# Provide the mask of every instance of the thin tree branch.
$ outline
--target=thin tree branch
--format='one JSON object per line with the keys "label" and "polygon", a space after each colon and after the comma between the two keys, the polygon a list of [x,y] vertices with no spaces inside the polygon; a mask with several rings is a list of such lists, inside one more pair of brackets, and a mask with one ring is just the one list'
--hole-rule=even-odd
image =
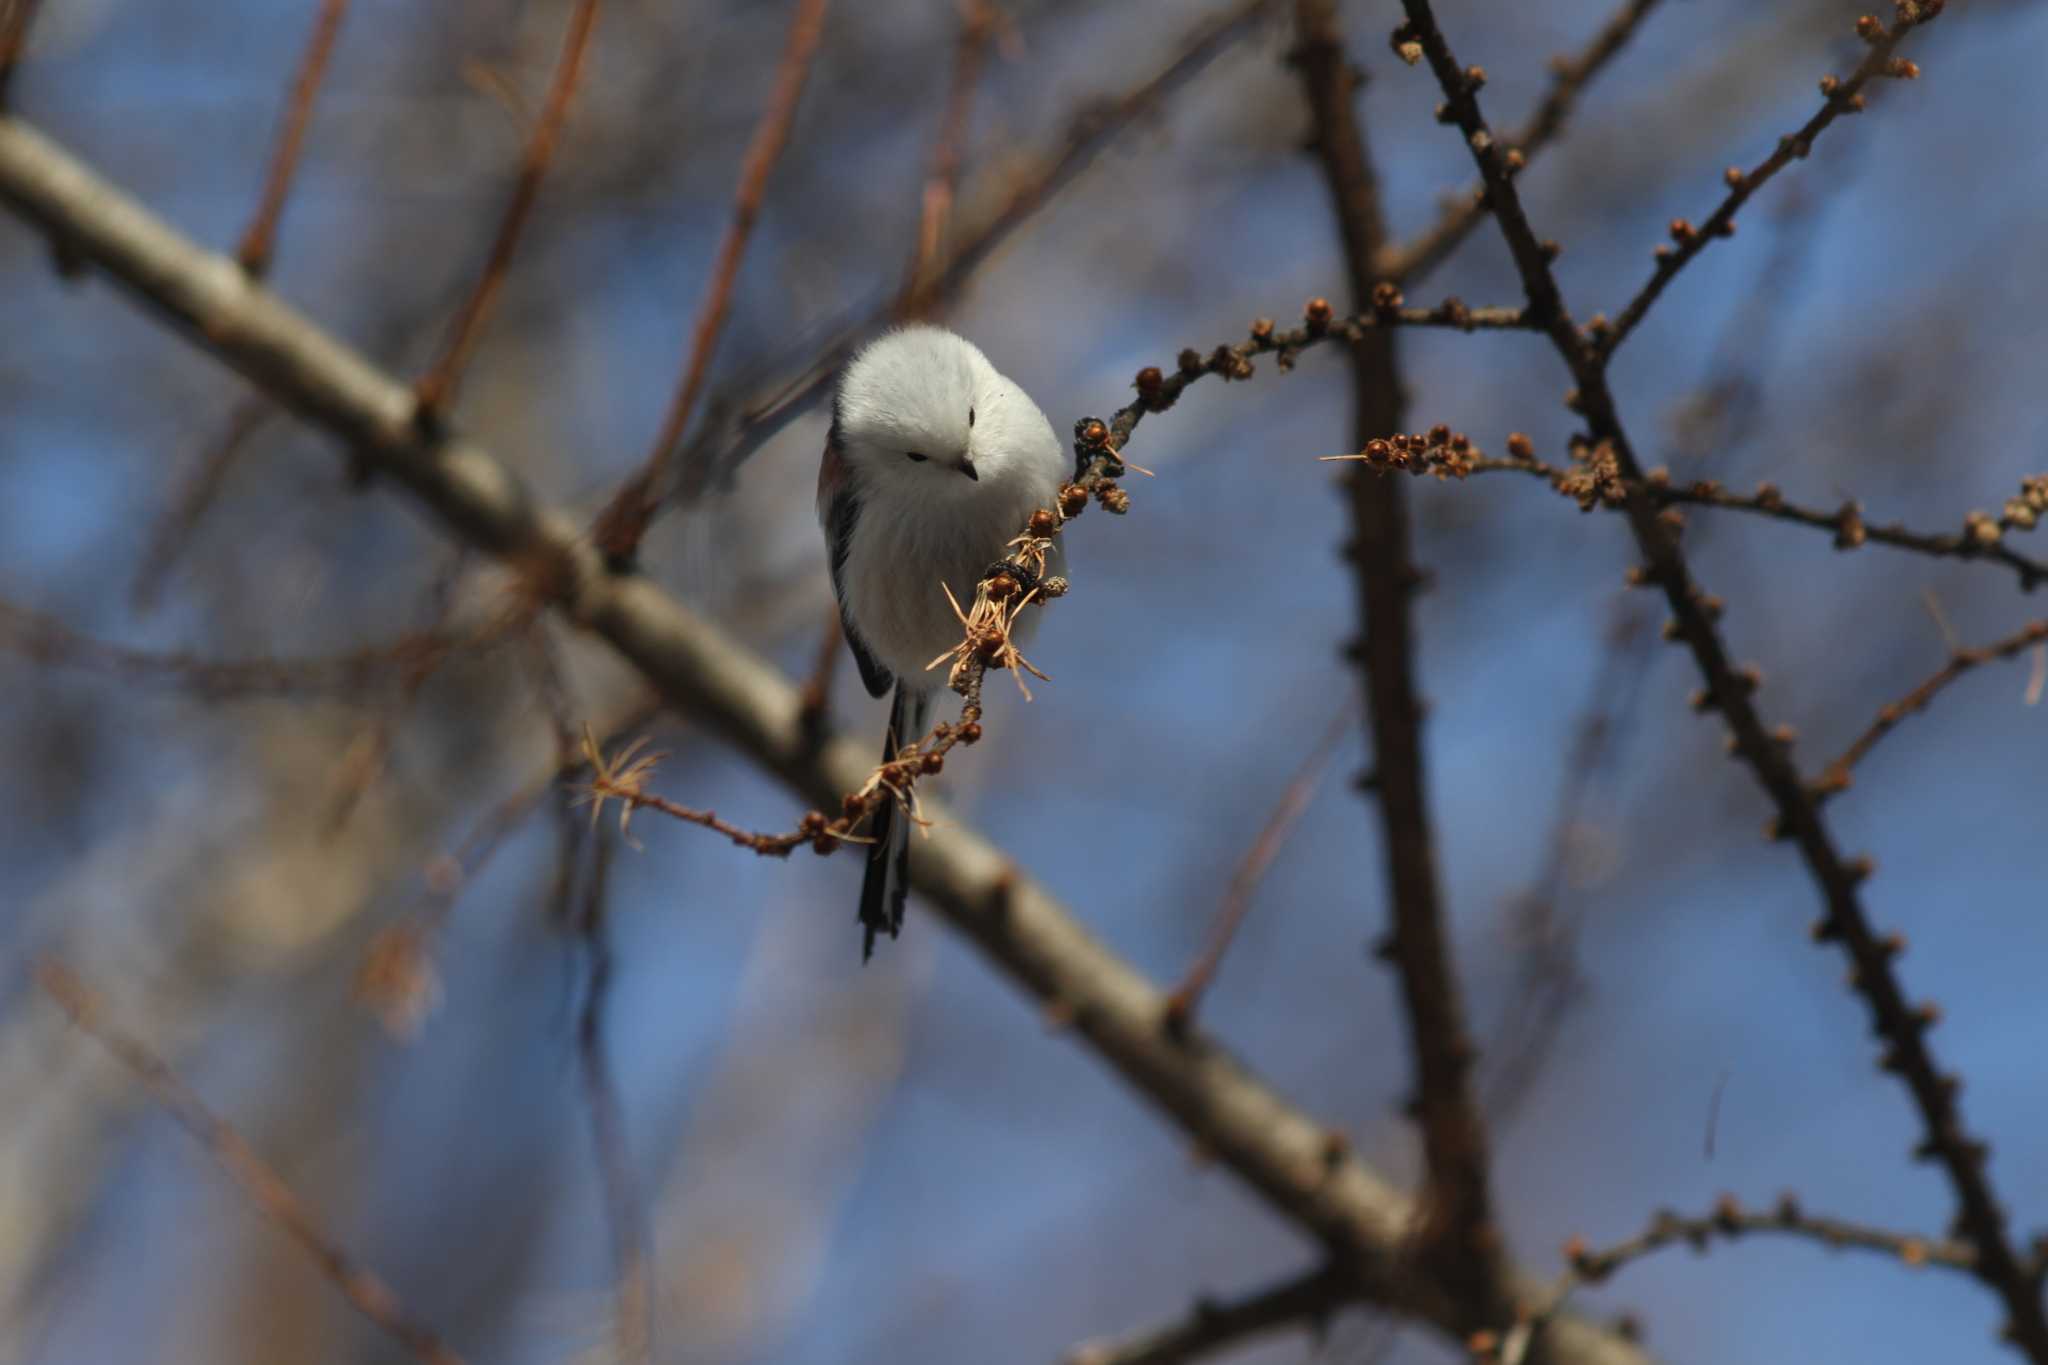
{"label": "thin tree branch", "polygon": [[[1986,1169],[1989,1149],[1966,1130],[1957,1101],[1958,1080],[1939,1068],[1925,1038],[1939,1013],[1931,1004],[1911,1005],[1891,965],[1892,949],[1871,923],[1858,889],[1872,869],[1868,859],[1844,859],[1790,756],[1788,743],[1765,725],[1753,703],[1759,674],[1732,666],[1705,594],[1693,581],[1667,510],[1660,513],[1648,499],[1633,497],[1626,502],[1631,529],[1646,559],[1645,579],[1662,589],[1673,614],[1671,635],[1686,644],[1707,684],[1703,701],[1729,721],[1734,749],[1752,768],[1779,812],[1768,832],[1795,841],[1828,907],[1815,937],[1840,941],[1852,960],[1851,985],[1868,1003],[1875,1033],[1886,1043],[1880,1065],[1902,1077],[1919,1112],[1925,1133],[1914,1155],[1943,1165],[1957,1199],[1959,1228],[1977,1248],[1977,1277],[2001,1299],[2008,1316],[2005,1333],[2036,1365],[2048,1365],[2048,1311],[2006,1233],[2005,1217]],[[1543,247],[1530,227],[1506,162],[1479,109],[1474,79],[1458,65],[1426,0],[1401,0],[1409,20],[1394,37],[1420,46],[1445,96],[1445,119],[1459,127],[1489,189],[1489,204],[1522,277],[1531,312],[1542,321],[1578,386],[1573,404],[1585,416],[1595,443],[1608,445],[1620,477],[1640,480],[1642,474],[1608,386],[1603,357],[1570,321]],[[1898,29],[1914,27],[1939,13],[1939,3],[1900,0]],[[1857,25],[1866,36],[1875,19]]]}
{"label": "thin tree branch", "polygon": [[897,317],[909,319],[932,302],[931,281],[942,260],[941,252],[961,176],[973,98],[990,47],[1002,18],[991,0],[960,0],[961,22],[945,104],[931,157],[931,167],[923,189],[917,234],[896,305]]}
{"label": "thin tree branch", "polygon": [[[1411,558],[1412,534],[1403,487],[1360,470],[1351,471],[1346,490],[1351,526],[1345,553],[1357,572],[1357,638],[1349,651],[1361,668],[1372,740],[1371,773],[1360,785],[1378,798],[1390,924],[1376,951],[1398,975],[1416,1077],[1411,1112],[1421,1126],[1426,1172],[1421,1252],[1440,1271],[1474,1327],[1498,1320],[1509,1308],[1490,1196],[1486,1130],[1470,1081],[1476,1053],[1465,1018],[1442,901],[1421,734],[1423,707],[1417,690],[1412,600],[1424,577]],[[1296,60],[1315,127],[1315,145],[1331,193],[1354,299],[1361,306],[1376,297],[1373,263],[1386,241],[1374,166],[1354,108],[1355,78],[1339,34],[1334,0],[1298,0]],[[1392,333],[1380,328],[1351,347],[1354,425],[1360,440],[1400,426],[1405,404]]]}
{"label": "thin tree branch", "polygon": [[1824,767],[1814,785],[1817,799],[1848,788],[1853,770],[1883,738],[1905,718],[1924,709],[1947,686],[1978,666],[1992,661],[2010,659],[2048,640],[2048,619],[2034,620],[2014,633],[1983,647],[1955,649],[1944,666],[1897,700],[1880,708],[1871,725],[1838,757]]}
{"label": "thin tree branch", "polygon": [[130,606],[138,611],[155,607],[166,577],[190,540],[198,524],[225,484],[226,476],[248,442],[276,410],[268,401],[256,396],[237,404],[223,430],[205,449],[192,469],[181,476],[169,506],[151,529],[130,593]]}
{"label": "thin tree branch", "polygon": [[1863,88],[1875,77],[1914,78],[1919,68],[1891,55],[1910,28],[1935,18],[1944,7],[1944,0],[1911,0],[1901,8],[1901,20],[1888,29],[1869,15],[1857,21],[1857,33],[1871,46],[1863,61],[1845,81],[1829,75],[1821,80],[1824,106],[1793,134],[1781,137],[1773,153],[1747,172],[1731,167],[1724,177],[1730,191],[1704,222],[1696,226],[1681,218],[1671,223],[1672,246],[1658,246],[1654,272],[1609,328],[1598,331],[1594,345],[1595,360],[1603,364],[1619,348],[1673,278],[1715,239],[1734,235],[1736,213],[1760,188],[1794,160],[1804,159],[1821,133],[1840,116],[1864,110]]}
{"label": "thin tree branch", "polygon": [[321,0],[313,31],[295,74],[255,214],[241,238],[235,257],[245,271],[258,278],[266,273],[273,257],[278,226],[294,177],[317,95],[331,58],[348,6],[348,0]]}
{"label": "thin tree branch", "polygon": [[[1659,0],[1626,0],[1577,55],[1551,59],[1552,84],[1545,97],[1521,129],[1512,135],[1509,145],[1526,158],[1533,158],[1563,132],[1566,122],[1589,83],[1626,44]],[[1461,191],[1433,225],[1400,247],[1383,249],[1375,259],[1376,278],[1402,284],[1430,271],[1446,259],[1487,216],[1484,186]]]}
{"label": "thin tree branch", "polygon": [[759,214],[770,176],[788,140],[802,93],[822,35],[828,0],[797,0],[769,103],[746,151],[731,218],[714,262],[710,282],[695,323],[685,369],[643,467],[624,484],[598,519],[594,536],[614,565],[632,563],[648,524],[666,496],[669,471],[694,410],[728,312],[732,290]]}
{"label": "thin tree branch", "polygon": [[1303,760],[1251,846],[1246,851],[1234,871],[1203,950],[1168,997],[1169,1024],[1184,1028],[1196,1015],[1201,1000],[1251,906],[1253,893],[1311,803],[1329,759],[1353,721],[1352,704],[1347,701]]}
{"label": "thin tree branch", "polygon": [[100,999],[63,964],[47,958],[37,965],[36,982],[81,1030],[103,1045],[147,1089],[153,1099],[206,1150],[251,1202],[305,1251],[316,1267],[358,1311],[417,1360],[433,1365],[461,1365],[461,1360],[430,1327],[412,1317],[393,1289],[322,1231],[312,1211],[232,1126],[215,1115],[145,1043],[113,1026]]}
{"label": "thin tree branch", "polygon": [[893,319],[933,315],[962,291],[982,263],[1081,176],[1116,138],[1253,31],[1280,0],[1242,0],[1236,7],[1202,23],[1179,42],[1173,57],[1156,72],[1118,97],[1086,105],[1070,120],[1059,151],[1038,168],[1017,178],[951,249],[944,264],[916,296],[825,330],[830,340],[808,349],[806,366],[799,373],[768,384],[747,384],[755,396],[724,405],[738,413],[734,422],[698,432],[683,462],[693,473],[693,488],[728,476],[749,455],[823,397],[857,346]]}
{"label": "thin tree branch", "polygon": [[[533,501],[518,479],[478,444],[455,433],[429,438],[412,422],[412,392],[240,273],[231,263],[196,247],[17,120],[0,118],[0,200],[112,276],[183,332],[415,495],[460,539],[513,565],[570,621],[605,640],[677,706],[811,799],[830,802],[873,772],[865,744],[806,735],[798,688],[641,575],[613,575],[572,520]],[[1462,1316],[1443,1289],[1408,1266],[1402,1251],[1416,1208],[1306,1115],[1291,1107],[1206,1035],[1168,1036],[1163,995],[1081,929],[1069,912],[994,847],[956,822],[945,822],[921,844],[912,880],[935,909],[1033,998],[1277,1212],[1329,1250],[1360,1286],[1360,1297],[1457,1333]],[[1559,1359],[1578,1365],[1641,1365],[1635,1345],[1585,1321],[1563,1318],[1550,1332]]]}
{"label": "thin tree branch", "polygon": [[442,352],[418,382],[416,390],[421,420],[432,422],[443,417],[509,271],[517,247],[555,153],[581,77],[585,56],[600,10],[600,0],[578,0],[568,20],[556,65],[541,112],[529,136],[513,191],[501,218],[480,277],[458,312]]}
{"label": "thin tree branch", "polygon": [[1747,1210],[1731,1195],[1723,1195],[1706,1216],[1685,1217],[1668,1210],[1658,1212],[1641,1233],[1607,1248],[1593,1249],[1576,1236],[1563,1247],[1568,1265],[1539,1311],[1497,1341],[1490,1355],[1502,1365],[1520,1365],[1548,1319],[1582,1286],[1601,1283],[1623,1267],[1659,1250],[1682,1243],[1703,1254],[1718,1239],[1732,1243],[1747,1235],[1783,1236],[1817,1243],[1832,1249],[1854,1249],[1880,1253],[1914,1269],[1929,1266],[1972,1272],[1976,1256],[1968,1243],[1903,1234],[1838,1219],[1806,1214],[1789,1193],[1768,1210]]}
{"label": "thin tree branch", "polygon": [[510,610],[466,632],[432,630],[405,634],[392,641],[323,657],[292,658],[210,659],[182,652],[154,652],[117,645],[75,632],[59,618],[0,601],[0,647],[43,664],[81,667],[119,675],[134,681],[170,686],[212,700],[254,696],[326,693],[347,697],[384,678],[431,671],[451,653],[490,648],[518,630],[522,613]]}
{"label": "thin tree branch", "polygon": [[1323,1267],[1234,1300],[1198,1299],[1185,1318],[1111,1342],[1090,1342],[1073,1349],[1063,1359],[1062,1365],[1176,1365],[1242,1346],[1255,1338],[1298,1327],[1319,1335],[1330,1317],[1352,1299],[1352,1287],[1345,1276]]}

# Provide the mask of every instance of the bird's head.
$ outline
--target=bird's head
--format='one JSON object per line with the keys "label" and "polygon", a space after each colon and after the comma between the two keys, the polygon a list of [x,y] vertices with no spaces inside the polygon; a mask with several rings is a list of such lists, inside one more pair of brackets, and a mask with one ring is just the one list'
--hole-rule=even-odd
{"label": "bird's head", "polygon": [[845,369],[836,395],[835,418],[840,452],[865,481],[893,487],[911,486],[933,493],[949,490],[968,493],[1005,457],[997,436],[1009,386],[976,347],[946,329],[919,325],[892,331],[864,347]]}

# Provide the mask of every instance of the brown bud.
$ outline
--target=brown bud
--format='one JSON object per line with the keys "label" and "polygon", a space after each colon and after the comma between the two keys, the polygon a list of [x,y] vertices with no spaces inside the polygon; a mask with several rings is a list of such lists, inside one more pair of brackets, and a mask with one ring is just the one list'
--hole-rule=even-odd
{"label": "brown bud", "polygon": [[969,721],[961,726],[959,730],[959,739],[962,744],[971,745],[979,741],[982,735],[982,727],[978,721]]}
{"label": "brown bud", "polygon": [[1524,461],[1533,460],[1535,454],[1532,440],[1527,434],[1517,431],[1509,434],[1506,443],[1507,452],[1511,458]]}
{"label": "brown bud", "polygon": [[863,797],[857,793],[847,793],[842,799],[842,809],[844,816],[850,819],[860,816],[865,809],[865,803]]}
{"label": "brown bud", "polygon": [[1108,428],[1100,420],[1088,420],[1082,427],[1078,434],[1082,443],[1087,446],[1099,446],[1107,441],[1109,434]]}
{"label": "brown bud", "polygon": [[1907,59],[1894,58],[1887,65],[1886,74],[1895,78],[1910,80],[1917,79],[1921,73],[1917,63]]}
{"label": "brown bud", "polygon": [[1885,36],[1884,26],[1875,16],[1866,14],[1856,19],[1855,30],[1858,36],[1867,42],[1873,42]]}
{"label": "brown bud", "polygon": [[1840,87],[1840,81],[1836,76],[1829,74],[1822,77],[1818,84],[1819,91],[1825,96],[1831,98],[1837,93]]}
{"label": "brown bud", "polygon": [[1475,93],[1485,85],[1487,77],[1484,68],[1476,64],[1467,68],[1465,75],[1468,90]]}
{"label": "brown bud", "polygon": [[1539,244],[1539,249],[1546,261],[1554,263],[1562,254],[1561,244],[1554,239],[1543,239]]}
{"label": "brown bud", "polygon": [[1161,397],[1165,378],[1158,367],[1147,367],[1140,370],[1135,377],[1134,386],[1142,400],[1149,405],[1156,404]]}
{"label": "brown bud", "polygon": [[1747,175],[1741,167],[1731,166],[1724,171],[1724,183],[1731,189],[1740,189],[1747,183]]}
{"label": "brown bud", "polygon": [[1511,149],[1505,154],[1504,161],[1506,168],[1510,174],[1518,173],[1525,168],[1527,163],[1526,156],[1519,148]]}
{"label": "brown bud", "polygon": [[1274,331],[1275,324],[1272,319],[1262,317],[1254,320],[1250,328],[1250,333],[1253,338],[1262,342],[1270,339]]}
{"label": "brown bud", "polygon": [[1113,484],[1105,484],[1100,497],[1101,504],[1107,512],[1118,515],[1126,514],[1130,506],[1130,495],[1123,489]]}
{"label": "brown bud", "polygon": [[1028,528],[1031,534],[1041,538],[1053,535],[1058,528],[1058,518],[1049,510],[1041,508],[1032,513],[1028,523]]}
{"label": "brown bud", "polygon": [[1327,327],[1332,317],[1332,307],[1326,298],[1318,296],[1308,301],[1304,311],[1305,320],[1312,329],[1321,329]]}
{"label": "brown bud", "polygon": [[923,773],[934,774],[941,772],[944,766],[944,756],[936,752],[924,754],[919,765]]}
{"label": "brown bud", "polygon": [[813,809],[805,812],[799,823],[799,831],[806,836],[814,838],[824,832],[829,822],[822,812]]}
{"label": "brown bud", "polygon": [[1003,601],[1014,595],[1018,587],[1017,581],[1008,574],[999,574],[987,580],[985,585],[988,598],[993,601]]}
{"label": "brown bud", "polygon": [[1191,377],[1201,374],[1204,369],[1204,362],[1199,352],[1191,348],[1181,350],[1176,360],[1180,371],[1185,376]]}
{"label": "brown bud", "polygon": [[1695,230],[1692,224],[1686,218],[1675,218],[1669,222],[1668,231],[1673,240],[1680,243],[1684,243],[1695,237]]}
{"label": "brown bud", "polygon": [[1431,427],[1427,435],[1427,447],[1438,447],[1448,444],[1451,433],[1447,425],[1439,423]]}
{"label": "brown bud", "polygon": [[1086,508],[1089,497],[1088,489],[1078,483],[1069,483],[1062,488],[1059,495],[1060,510],[1068,519],[1077,516]]}
{"label": "brown bud", "polygon": [[1376,311],[1389,312],[1397,310],[1403,306],[1404,297],[1400,289],[1391,282],[1381,282],[1373,287],[1371,298],[1372,305]]}

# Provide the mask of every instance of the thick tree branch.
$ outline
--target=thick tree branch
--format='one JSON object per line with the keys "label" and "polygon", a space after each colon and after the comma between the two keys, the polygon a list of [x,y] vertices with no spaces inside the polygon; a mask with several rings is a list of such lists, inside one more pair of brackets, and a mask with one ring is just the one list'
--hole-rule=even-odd
{"label": "thick tree branch", "polygon": [[[1705,704],[1727,718],[1735,751],[1751,766],[1777,809],[1772,836],[1794,840],[1827,905],[1815,937],[1840,941],[1853,963],[1850,980],[1870,1008],[1873,1030],[1884,1044],[1880,1065],[1905,1081],[1925,1129],[1914,1155],[1942,1164],[1958,1201],[1958,1228],[1977,1248],[1976,1273],[2007,1309],[2003,1334],[2039,1365],[2048,1365],[2048,1321],[2039,1288],[2006,1235],[2005,1215],[1987,1174],[1988,1150],[1962,1123],[1956,1078],[1940,1069],[1925,1039],[1939,1012],[1931,1004],[1911,1005],[1893,969],[1891,940],[1876,931],[1861,901],[1860,884],[1871,872],[1869,860],[1844,858],[1780,736],[1766,727],[1752,700],[1759,676],[1754,669],[1739,670],[1730,662],[1706,593],[1692,580],[1671,514],[1644,497],[1628,497],[1625,511],[1647,563],[1642,574],[1663,591],[1673,614],[1672,635],[1686,645],[1706,681]],[[1531,312],[1543,323],[1578,385],[1573,405],[1586,419],[1595,445],[1606,445],[1620,477],[1636,481],[1644,477],[1607,384],[1603,354],[1572,324],[1549,266],[1549,256],[1531,228],[1504,158],[1479,110],[1473,73],[1459,66],[1426,0],[1402,0],[1408,19],[1394,40],[1420,47],[1445,95],[1444,119],[1461,130],[1489,191],[1489,203],[1521,275]],[[1938,14],[1940,3],[1900,0],[1898,28],[1910,28]],[[1857,24],[1867,40],[1875,19]]]}
{"label": "thick tree branch", "polygon": [[[1438,876],[1421,737],[1422,705],[1415,684],[1412,599],[1424,576],[1411,560],[1412,535],[1403,486],[1358,468],[1345,481],[1352,531],[1345,553],[1357,570],[1357,640],[1351,649],[1362,670],[1372,741],[1372,772],[1364,785],[1376,796],[1384,844],[1390,925],[1378,953],[1397,968],[1415,1071],[1413,1111],[1421,1126],[1427,1178],[1422,1254],[1446,1279],[1474,1327],[1500,1320],[1510,1310],[1501,1272],[1499,1236],[1492,1219],[1485,1126],[1470,1085],[1475,1050],[1465,1021]],[[1298,0],[1296,59],[1315,128],[1315,145],[1333,201],[1354,299],[1361,307],[1375,296],[1374,264],[1386,234],[1374,171],[1353,103],[1355,79],[1338,31],[1334,0]],[[1359,442],[1401,427],[1404,405],[1392,330],[1365,333],[1350,349],[1354,424]]]}
{"label": "thick tree branch", "polygon": [[[799,688],[643,577],[613,574],[573,521],[533,500],[517,478],[481,446],[455,433],[429,438],[413,423],[413,393],[245,276],[232,262],[195,246],[18,120],[0,118],[0,201],[116,280],[191,338],[414,494],[459,539],[512,565],[569,621],[609,643],[669,699],[799,791],[824,802],[861,783],[873,769],[865,744],[819,736],[805,721]],[[1365,1299],[1457,1333],[1464,1318],[1442,1287],[1407,1267],[1402,1252],[1416,1208],[1321,1127],[1282,1099],[1206,1035],[1168,1036],[1164,995],[1086,933],[1060,904],[989,843],[956,823],[941,823],[913,861],[914,884],[940,914],[1048,1011],[1277,1212],[1331,1252]],[[1552,1330],[1559,1359],[1582,1365],[1642,1365],[1634,1345],[1587,1322],[1565,1319]]]}

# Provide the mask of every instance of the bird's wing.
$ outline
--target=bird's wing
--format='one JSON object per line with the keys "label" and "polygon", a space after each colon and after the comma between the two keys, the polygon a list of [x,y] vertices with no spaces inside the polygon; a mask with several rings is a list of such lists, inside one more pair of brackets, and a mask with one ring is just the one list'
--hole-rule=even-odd
{"label": "bird's wing", "polygon": [[893,674],[873,657],[858,634],[847,608],[847,597],[843,579],[844,571],[861,506],[848,478],[844,459],[834,444],[827,444],[821,461],[817,495],[820,518],[827,539],[830,568],[846,640],[856,660],[865,687],[874,698],[887,694],[894,681]]}

